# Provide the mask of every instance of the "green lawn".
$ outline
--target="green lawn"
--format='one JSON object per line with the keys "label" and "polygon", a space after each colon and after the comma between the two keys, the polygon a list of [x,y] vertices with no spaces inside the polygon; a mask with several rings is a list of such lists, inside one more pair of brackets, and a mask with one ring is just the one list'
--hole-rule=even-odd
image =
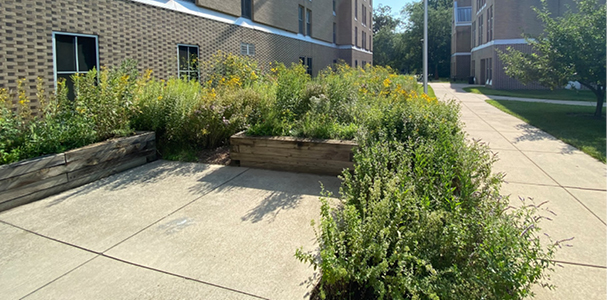
{"label": "green lawn", "polygon": [[564,105],[500,100],[487,100],[487,102],[505,112],[517,117],[526,122],[538,128],[575,147],[597,159],[605,163],[606,161],[606,130],[605,109],[603,109],[603,116],[600,120],[593,117],[594,107]]}
{"label": "green lawn", "polygon": [[479,94],[499,96],[504,96],[526,98],[534,98],[543,99],[560,100],[583,101],[596,102],[596,96],[590,91],[584,90],[580,91],[574,90],[506,90],[496,90],[484,87],[467,87],[463,89],[468,92]]}
{"label": "green lawn", "polygon": [[436,98],[436,96],[434,91],[430,85],[428,85],[428,96]]}

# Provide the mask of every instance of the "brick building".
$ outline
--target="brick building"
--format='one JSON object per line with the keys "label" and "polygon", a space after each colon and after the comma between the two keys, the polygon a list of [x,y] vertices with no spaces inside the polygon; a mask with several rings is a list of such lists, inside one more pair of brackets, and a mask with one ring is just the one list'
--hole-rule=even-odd
{"label": "brick building", "polygon": [[137,60],[141,69],[153,69],[155,77],[164,78],[175,76],[197,77],[199,71],[188,69],[188,65],[179,62],[195,56],[204,61],[219,50],[253,57],[261,63],[282,62],[288,65],[302,60],[313,74],[338,60],[342,60],[354,66],[372,63],[372,0],[114,0],[68,0],[46,1],[24,0],[2,0],[0,7],[0,88],[16,89],[18,79],[24,78],[34,100],[35,96],[36,77],[42,77],[49,88],[54,88],[58,78],[66,78],[75,73],[84,73],[94,67],[116,65],[128,58]]}
{"label": "brick building", "polygon": [[[472,76],[477,84],[482,84],[497,89],[537,89],[543,87],[532,84],[524,85],[515,79],[508,76],[504,73],[502,63],[499,59],[496,50],[504,51],[509,47],[522,51],[530,52],[531,48],[526,42],[522,34],[538,35],[543,31],[543,27],[532,7],[541,7],[541,0],[454,0],[454,18],[452,28],[452,61],[451,77],[455,79],[462,79]],[[574,8],[575,4],[573,0],[555,0],[546,2],[553,16],[561,15],[566,11],[568,6]],[[462,19],[462,15],[467,16],[462,10],[470,10],[470,19]],[[466,58],[469,59],[469,67],[465,68]]]}

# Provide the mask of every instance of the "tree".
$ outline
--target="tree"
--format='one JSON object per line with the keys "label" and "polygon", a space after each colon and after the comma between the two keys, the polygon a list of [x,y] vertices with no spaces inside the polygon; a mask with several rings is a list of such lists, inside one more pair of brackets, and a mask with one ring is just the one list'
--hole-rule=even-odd
{"label": "tree", "polygon": [[535,37],[524,35],[527,42],[533,49],[532,53],[526,53],[509,48],[504,52],[498,52],[499,58],[503,61],[505,73],[525,84],[535,82],[550,88],[561,88],[569,81],[577,81],[583,86],[589,89],[596,95],[597,101],[594,117],[601,117],[603,103],[605,99],[606,69],[606,7],[595,0],[576,0],[577,9],[568,11],[561,16],[552,17],[546,0],[542,0],[542,8],[533,8],[544,27],[543,33]]}
{"label": "tree", "polygon": [[380,4],[379,7],[374,10],[373,15],[373,46],[374,50],[373,63],[375,65],[390,66],[394,68],[398,59],[398,55],[396,51],[396,44],[398,44],[399,38],[399,34],[395,32],[397,26],[399,25],[400,21],[392,16],[390,6],[384,6]]}
{"label": "tree", "polygon": [[[435,70],[431,71],[436,79],[440,75],[445,76],[449,76],[450,69],[451,45],[451,28],[453,8],[453,0],[428,0],[428,65]],[[402,13],[408,20],[405,26],[405,31],[402,40],[404,44],[404,60],[401,69],[412,70],[417,70],[421,69],[423,61],[422,56],[422,51],[424,20],[424,8],[423,1],[408,4],[402,11]]]}
{"label": "tree", "polygon": [[390,31],[394,31],[399,24],[400,24],[400,20],[393,17],[391,11],[391,6],[385,6],[381,4],[373,11],[373,34],[375,34],[382,29],[386,28]]}

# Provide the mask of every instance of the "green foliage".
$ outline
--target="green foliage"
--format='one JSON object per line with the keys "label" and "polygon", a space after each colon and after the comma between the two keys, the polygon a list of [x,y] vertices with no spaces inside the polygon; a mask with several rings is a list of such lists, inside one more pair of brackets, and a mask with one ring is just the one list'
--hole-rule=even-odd
{"label": "green foliage", "polygon": [[53,93],[46,93],[43,82],[39,78],[37,95],[39,105],[33,112],[21,80],[17,92],[17,102],[15,106],[12,102],[12,97],[7,90],[0,90],[0,164],[6,164],[47,154],[59,153],[109,138],[131,134],[129,122],[130,107],[132,98],[130,91],[136,74],[133,63],[128,61],[119,67],[114,69],[102,70],[99,74],[95,69],[84,75],[73,75],[76,99],[72,101],[68,100],[66,87],[64,82],[59,82],[57,91]]}
{"label": "green foliage", "polygon": [[383,73],[381,68],[361,72],[343,71],[319,77],[318,82],[324,84],[333,76],[339,77],[358,89],[352,98],[358,131],[355,136],[359,144],[354,157],[356,163],[353,172],[344,171],[339,205],[335,205],[328,198],[322,199],[320,230],[317,237],[320,248],[319,256],[297,250],[296,257],[321,269],[320,297],[324,299],[521,299],[529,295],[531,286],[542,282],[545,270],[553,265],[550,261],[555,247],[542,248],[537,235],[539,228],[538,206],[530,205],[511,210],[507,199],[499,195],[500,176],[490,173],[494,157],[485,145],[466,141],[458,120],[459,108],[454,102],[439,102],[425,95],[418,95],[416,86],[403,89],[397,81],[402,77]]}
{"label": "green foliage", "polygon": [[404,76],[396,76],[390,68],[376,67],[370,67],[354,69],[346,65],[340,65],[334,70],[330,68],[321,72],[317,78],[311,80],[300,65],[294,65],[289,68],[279,65],[272,70],[277,77],[274,83],[276,94],[275,101],[265,101],[260,116],[255,120],[251,120],[251,125],[246,134],[253,135],[288,135],[301,137],[318,138],[353,139],[362,126],[371,128],[373,124],[379,122],[374,116],[381,118],[381,110],[393,97],[411,92],[407,97],[418,97],[417,90],[417,85],[412,77]]}
{"label": "green foliage", "polygon": [[552,17],[547,1],[542,0],[542,8],[533,8],[544,27],[544,32],[538,36],[524,36],[533,49],[533,53],[525,53],[510,48],[505,52],[497,53],[504,64],[504,69],[507,75],[514,77],[524,83],[536,82],[552,88],[559,88],[563,86],[569,81],[577,81],[595,93],[597,104],[595,111],[595,116],[600,117],[603,103],[605,99],[606,71],[606,7],[597,0],[576,0],[577,11],[568,11],[562,16]]}

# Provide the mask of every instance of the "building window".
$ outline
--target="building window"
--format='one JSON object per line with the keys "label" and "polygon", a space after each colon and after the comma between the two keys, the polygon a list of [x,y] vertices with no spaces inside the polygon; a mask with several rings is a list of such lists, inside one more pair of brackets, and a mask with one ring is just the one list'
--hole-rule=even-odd
{"label": "building window", "polygon": [[355,9],[354,16],[355,20],[357,20],[358,12],[358,0],[355,0]]}
{"label": "building window", "polygon": [[362,48],[366,49],[367,48],[366,37],[366,32],[364,31],[362,31]]}
{"label": "building window", "polygon": [[71,76],[75,74],[85,74],[94,68],[99,70],[98,51],[98,37],[91,35],[85,35],[66,33],[53,33],[53,50],[54,54],[55,84],[60,80],[65,80],[66,87],[68,88],[68,99],[75,99],[73,83]]}
{"label": "building window", "polygon": [[471,7],[461,7],[463,8],[458,8],[457,13],[457,17],[456,21],[459,22],[470,22],[471,20]]}
{"label": "building window", "polygon": [[333,43],[336,44],[336,39],[337,33],[336,35],[337,31],[337,27],[336,23],[333,23]]}
{"label": "building window", "polygon": [[332,3],[333,13],[335,16],[336,10],[336,0],[333,0]]}
{"label": "building window", "polygon": [[199,50],[198,46],[192,45],[178,45],[178,76],[183,79],[190,80],[199,80],[199,70],[198,66],[199,54]]}
{"label": "building window", "polygon": [[299,57],[300,62],[306,69],[307,75],[308,73],[311,77],[312,75],[312,58],[310,57],[305,57],[301,56],[303,57]]}
{"label": "building window", "polygon": [[472,60],[471,65],[472,66],[471,69],[471,76],[474,77],[475,77],[475,60]]}
{"label": "building window", "polygon": [[493,5],[489,8],[488,12],[487,21],[487,41],[489,41],[493,40]]}
{"label": "building window", "polygon": [[313,35],[312,34],[312,28],[311,21],[312,15],[311,10],[307,9],[309,10],[306,10],[306,34],[309,36]]}
{"label": "building window", "polygon": [[363,3],[362,8],[362,24],[365,26],[367,26],[366,19],[366,14],[367,16],[366,10],[366,8]]}
{"label": "building window", "polygon": [[355,60],[355,66],[353,67],[357,68],[358,66],[358,60]]}
{"label": "building window", "polygon": [[472,23],[471,29],[472,31],[471,40],[471,44],[472,48],[476,47],[476,21],[475,21],[473,22]]}
{"label": "building window", "polygon": [[299,6],[298,9],[299,30],[300,35],[301,34],[305,34],[304,29],[304,10],[303,6]]}
{"label": "building window", "polygon": [[255,46],[254,44],[246,43],[241,43],[241,55],[255,56]]}
{"label": "building window", "polygon": [[367,26],[372,27],[373,27],[372,18],[372,13],[370,10],[369,15],[369,20],[368,18],[369,25]]}
{"label": "building window", "polygon": [[241,12],[241,16],[248,19],[252,19],[252,10],[253,12],[252,5],[253,5],[252,0],[241,0],[241,8],[242,6]]}
{"label": "building window", "polygon": [[357,46],[358,46],[358,30],[356,26],[355,25],[354,40],[354,45]]}
{"label": "building window", "polygon": [[486,62],[486,80],[485,84],[490,85],[492,85],[492,58],[489,58],[485,60]]}
{"label": "building window", "polygon": [[477,12],[481,10],[484,5],[486,4],[486,0],[477,0],[477,10],[476,10]]}
{"label": "building window", "polygon": [[478,41],[478,44],[481,45],[483,44],[483,17],[482,13],[479,17],[478,27],[479,25],[478,32],[479,37]]}

